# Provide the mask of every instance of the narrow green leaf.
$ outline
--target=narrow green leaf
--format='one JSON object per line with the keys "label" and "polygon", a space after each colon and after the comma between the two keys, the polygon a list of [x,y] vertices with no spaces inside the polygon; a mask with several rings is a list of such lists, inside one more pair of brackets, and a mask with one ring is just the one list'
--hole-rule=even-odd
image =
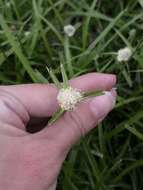
{"label": "narrow green leaf", "polygon": [[125,13],[126,9],[121,12],[120,13],[116,18],[112,20],[108,26],[107,26],[103,32],[101,32],[101,34],[92,42],[90,46],[89,46],[87,51],[89,51],[93,50],[96,45],[103,39],[114,26],[117,22],[123,15]]}
{"label": "narrow green leaf", "polygon": [[47,66],[46,68],[51,78],[58,89],[60,89],[62,87],[59,81],[51,68],[50,70]]}
{"label": "narrow green leaf", "polygon": [[119,101],[116,105],[115,108],[118,108],[131,103],[134,102],[135,102],[139,101],[143,99],[143,96],[138,96],[140,97],[133,97],[123,100]]}
{"label": "narrow green leaf", "polygon": [[22,52],[19,42],[17,40],[12,34],[10,30],[5,21],[4,17],[1,14],[0,17],[0,24],[4,31],[7,38],[9,42],[12,47],[13,50],[21,62],[23,66],[28,73],[31,78],[34,82],[37,82],[37,79],[33,70],[31,66],[30,67],[30,62],[28,60]]}
{"label": "narrow green leaf", "polygon": [[[134,86],[133,85],[130,75],[128,74],[125,68],[124,67],[121,71],[123,75],[129,86],[130,87]],[[123,62],[123,64],[124,64],[124,63]]]}
{"label": "narrow green leaf", "polygon": [[83,50],[85,50],[87,43],[89,27],[90,22],[91,18],[91,13],[92,13],[97,2],[97,0],[93,0],[93,1],[90,8],[89,9],[88,14],[87,12],[87,16],[83,25],[83,29],[82,27],[83,32],[82,35],[83,33],[82,38],[83,46]]}
{"label": "narrow green leaf", "polygon": [[35,70],[35,73],[37,78],[40,83],[44,83],[47,84],[48,82],[48,80],[37,70]]}
{"label": "narrow green leaf", "polygon": [[143,167],[143,160],[141,159],[142,160],[138,160],[134,162],[134,163],[129,166],[124,170],[114,179],[113,180],[114,183],[117,183],[119,181],[126,175],[131,171],[138,167]]}
{"label": "narrow green leaf", "polygon": [[104,92],[102,91],[94,91],[85,93],[84,94],[85,99],[87,97],[94,97],[102,95],[104,95]]}
{"label": "narrow green leaf", "polygon": [[125,130],[125,126],[128,125],[129,125],[133,124],[137,122],[141,119],[143,118],[143,111],[141,110],[137,112],[134,116],[130,116],[129,119],[126,120],[117,125],[116,128],[115,128],[110,132],[107,134],[106,135],[106,139],[108,139],[108,140],[112,138],[114,136],[115,136],[124,130]]}
{"label": "narrow green leaf", "polygon": [[141,6],[142,8],[143,6],[143,0],[138,0],[138,1]]}
{"label": "narrow green leaf", "polygon": [[41,17],[41,18],[49,27],[55,34],[61,43],[63,44],[64,40],[63,42],[63,38],[60,33],[51,22],[41,15],[39,13],[39,17]]}
{"label": "narrow green leaf", "polygon": [[140,139],[143,140],[143,134],[139,132],[136,128],[131,127],[128,125],[126,125],[125,128],[129,131]]}

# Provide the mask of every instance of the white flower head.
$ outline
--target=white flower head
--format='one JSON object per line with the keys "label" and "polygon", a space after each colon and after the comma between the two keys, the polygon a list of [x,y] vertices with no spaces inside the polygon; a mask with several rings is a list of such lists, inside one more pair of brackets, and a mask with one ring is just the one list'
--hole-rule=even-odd
{"label": "white flower head", "polygon": [[64,30],[65,34],[69,37],[71,37],[75,34],[76,30],[74,26],[72,25],[66,25],[65,27],[64,25]]}
{"label": "white flower head", "polygon": [[27,37],[32,33],[29,31],[25,31],[24,35]]}
{"label": "white flower head", "polygon": [[9,0],[6,4],[6,7],[9,7],[7,8],[11,7],[11,4]]}
{"label": "white flower head", "polygon": [[72,110],[75,108],[76,104],[80,102],[81,101],[83,97],[81,92],[80,91],[69,86],[70,87],[60,89],[59,94],[58,92],[57,100],[61,108],[65,110],[65,111]]}
{"label": "white flower head", "polygon": [[125,48],[119,50],[117,56],[117,60],[120,62],[124,61],[128,61],[132,55],[132,51],[129,47],[125,47]]}

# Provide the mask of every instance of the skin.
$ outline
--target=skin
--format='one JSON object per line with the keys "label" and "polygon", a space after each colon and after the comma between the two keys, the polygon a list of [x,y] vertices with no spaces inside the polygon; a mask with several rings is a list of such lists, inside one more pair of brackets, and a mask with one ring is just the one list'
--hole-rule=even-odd
{"label": "skin", "polygon": [[79,89],[84,92],[99,90],[107,91],[111,91],[109,95],[104,95],[94,98],[90,98],[82,102],[71,112],[67,112],[57,121],[53,125],[48,126],[36,133],[31,134],[25,131],[27,124],[35,117],[34,126],[35,128],[39,127],[42,120],[41,118],[47,118],[53,114],[58,108],[56,98],[58,91],[54,85],[50,84],[33,84],[9,86],[0,86],[0,162],[0,189],[7,190],[47,190],[45,189],[51,190],[55,189],[55,184],[63,162],[72,145],[76,143],[82,135],[84,135],[96,126],[96,124],[103,120],[112,109],[117,94],[112,89],[116,83],[116,79],[115,75],[102,74],[96,73],[91,73],[86,75],[81,76],[70,81],[70,85],[75,88]]}

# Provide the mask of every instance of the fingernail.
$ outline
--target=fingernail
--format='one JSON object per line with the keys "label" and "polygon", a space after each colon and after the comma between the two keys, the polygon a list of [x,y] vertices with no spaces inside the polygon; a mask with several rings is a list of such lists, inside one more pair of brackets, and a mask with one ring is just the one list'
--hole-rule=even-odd
{"label": "fingernail", "polygon": [[117,87],[114,87],[114,88],[111,89],[114,90],[116,91],[117,89]]}
{"label": "fingernail", "polygon": [[110,91],[104,91],[104,93],[105,95],[110,97],[112,100],[112,107],[113,109],[116,103],[116,90],[114,88]]}
{"label": "fingernail", "polygon": [[116,99],[116,93],[115,95],[112,91],[108,92],[110,91],[104,91],[104,95],[96,97],[92,100],[90,104],[91,110],[95,115],[97,119],[98,120],[100,120],[104,117],[112,110],[115,105]]}

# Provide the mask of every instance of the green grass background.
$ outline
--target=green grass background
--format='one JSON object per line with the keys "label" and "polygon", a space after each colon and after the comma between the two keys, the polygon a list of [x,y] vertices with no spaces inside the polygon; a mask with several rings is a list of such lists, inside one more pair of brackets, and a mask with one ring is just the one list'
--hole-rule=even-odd
{"label": "green grass background", "polygon": [[[109,115],[107,119],[76,145],[69,154],[67,159],[64,163],[58,183],[57,189],[62,190],[115,190],[143,190],[143,102],[143,36],[143,0],[8,0],[0,0],[0,84],[16,84],[37,82],[40,83],[46,83],[51,81],[46,70],[46,65],[52,68],[57,77],[61,80],[60,67],[60,60],[61,54],[64,58],[64,66],[70,78],[86,73],[95,71],[109,73],[116,73],[118,78],[118,99],[117,104],[113,112]],[[128,45],[133,51],[133,56],[129,62],[120,64],[116,62],[116,51]],[[63,26],[70,23],[77,27],[76,35],[68,40],[64,35],[63,30]],[[27,36],[27,31],[30,32]]]}

